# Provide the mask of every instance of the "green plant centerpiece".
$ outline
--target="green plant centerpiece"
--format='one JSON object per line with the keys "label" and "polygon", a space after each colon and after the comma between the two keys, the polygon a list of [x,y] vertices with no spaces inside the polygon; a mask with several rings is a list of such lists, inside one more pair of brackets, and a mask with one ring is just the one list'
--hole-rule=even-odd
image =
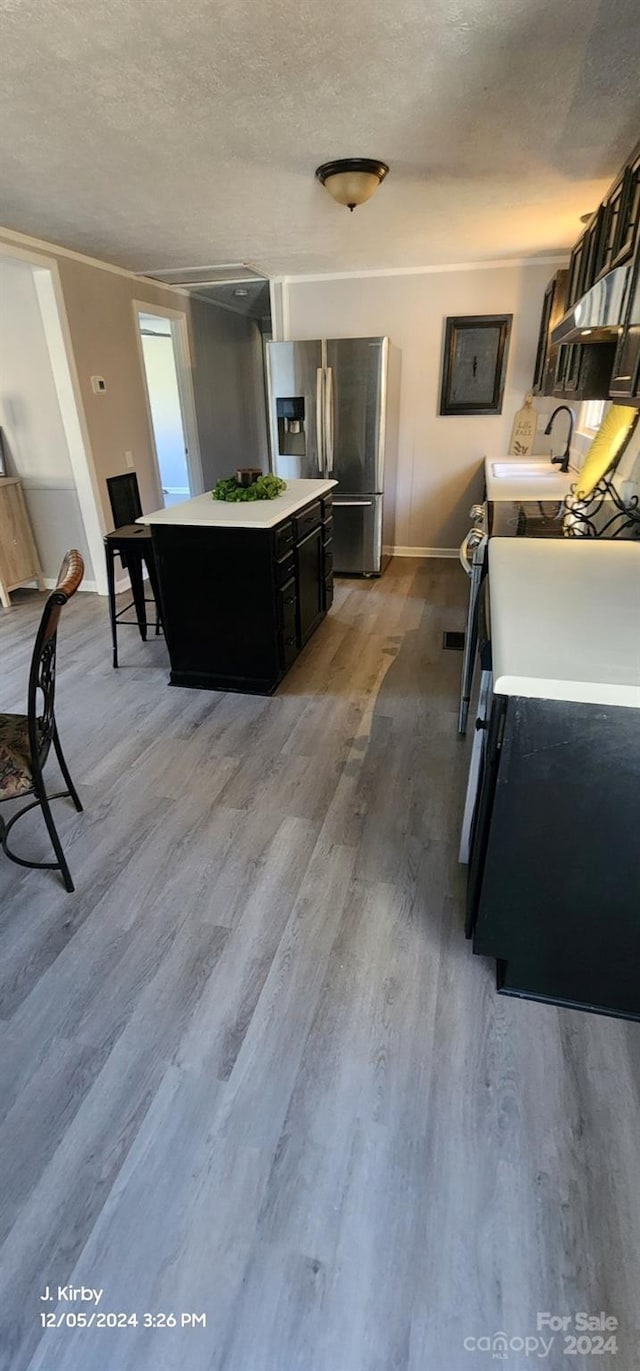
{"label": "green plant centerpiece", "polygon": [[249,485],[242,485],[233,477],[225,478],[218,481],[212,491],[212,499],[230,502],[268,500],[274,499],[286,489],[286,482],[280,478],[270,473],[261,475]]}

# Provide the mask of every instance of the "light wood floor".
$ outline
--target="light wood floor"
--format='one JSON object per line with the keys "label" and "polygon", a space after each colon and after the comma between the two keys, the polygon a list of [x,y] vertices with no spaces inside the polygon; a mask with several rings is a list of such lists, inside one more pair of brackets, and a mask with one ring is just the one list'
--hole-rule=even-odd
{"label": "light wood floor", "polygon": [[[456,563],[396,561],[380,582],[339,582],[335,608],[273,700],[167,688],[165,645],[122,635],[122,670],[111,671],[105,602],[80,594],[63,616],[58,687],[60,732],[86,811],[56,806],[77,892],[67,897],[57,877],[0,862],[0,1242],[0,1367],[5,1371],[466,1371],[493,1363],[463,1347],[465,1337],[535,1335],[537,1312],[606,1311],[620,1320],[618,1356],[565,1358],[559,1340],[543,1366],[638,1371],[640,1312],[640,1026],[495,996],[493,966],[473,957],[463,935],[463,878],[456,859],[465,752],[455,735],[460,654],[442,651],[442,631],[463,628],[466,581]],[[206,1314],[207,1329],[40,1329],[41,1291],[67,1283],[104,1288],[101,1311]],[[23,709],[28,653],[42,597],[22,591],[2,621],[1,709]],[[22,839],[45,853],[36,816]],[[539,1364],[512,1352],[509,1368]]]}

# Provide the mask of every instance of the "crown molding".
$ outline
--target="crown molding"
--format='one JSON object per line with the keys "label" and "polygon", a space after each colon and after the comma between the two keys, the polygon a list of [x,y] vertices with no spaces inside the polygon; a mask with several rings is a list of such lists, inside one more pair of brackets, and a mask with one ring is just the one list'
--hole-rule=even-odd
{"label": "crown molding", "polygon": [[190,293],[181,287],[172,286],[146,276],[48,241],[33,237],[0,225],[0,251],[3,246],[20,248],[34,251],[43,256],[68,258],[89,266],[119,275],[173,294],[186,295]]}
{"label": "crown molding", "polygon": [[557,255],[526,258],[492,259],[483,261],[411,267],[375,268],[351,271],[317,273],[285,274],[281,279],[287,284],[336,280],[363,279],[367,278],[441,274],[542,266],[552,267],[566,265],[569,259],[569,250],[563,255]]}

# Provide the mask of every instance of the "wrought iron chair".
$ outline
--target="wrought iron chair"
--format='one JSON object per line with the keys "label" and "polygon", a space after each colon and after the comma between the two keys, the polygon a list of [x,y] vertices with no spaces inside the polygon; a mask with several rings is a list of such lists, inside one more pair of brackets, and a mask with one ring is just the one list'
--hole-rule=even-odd
{"label": "wrought iron chair", "polygon": [[[159,635],[161,624],[160,599],[151,532],[150,528],[136,523],[142,512],[138,483],[135,471],[106,479],[107,488],[116,529],[104,537],[106,560],[114,668],[118,668],[117,624],[137,624],[142,640],[146,642],[147,632],[146,605],[154,603],[155,612],[155,634]],[[115,585],[115,556],[120,555],[122,567],[128,569],[133,599],[122,609],[117,611]],[[154,598],[153,601],[145,599],[142,563],[146,565]],[[127,620],[123,616],[135,607],[136,620]]]}
{"label": "wrought iron chair", "polygon": [[[75,593],[85,573],[82,555],[75,548],[65,555],[55,589],[47,598],[33,648],[28,686],[27,715],[0,714],[0,802],[31,794],[35,797],[6,822],[0,817],[0,840],[3,852],[14,862],[25,867],[60,870],[67,891],[72,892],[74,887],[50,808],[50,801],[69,796],[79,812],[83,808],[75,789],[60,745],[54,710],[57,631],[62,608]],[[18,856],[8,846],[8,837],[16,821],[39,804],[57,859],[53,862],[37,862]],[[55,752],[67,789],[47,796],[42,772],[52,745]]]}

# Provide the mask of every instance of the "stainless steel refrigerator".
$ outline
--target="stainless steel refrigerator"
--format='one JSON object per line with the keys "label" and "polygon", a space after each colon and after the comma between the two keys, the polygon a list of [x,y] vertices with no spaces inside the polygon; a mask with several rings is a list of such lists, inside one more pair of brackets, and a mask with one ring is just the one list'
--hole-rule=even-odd
{"label": "stainless steel refrigerator", "polygon": [[278,342],[267,344],[267,359],[272,470],[284,479],[330,477],[337,481],[333,502],[333,561],[337,574],[380,575],[394,540],[397,427],[396,385],[397,355],[386,337]]}

